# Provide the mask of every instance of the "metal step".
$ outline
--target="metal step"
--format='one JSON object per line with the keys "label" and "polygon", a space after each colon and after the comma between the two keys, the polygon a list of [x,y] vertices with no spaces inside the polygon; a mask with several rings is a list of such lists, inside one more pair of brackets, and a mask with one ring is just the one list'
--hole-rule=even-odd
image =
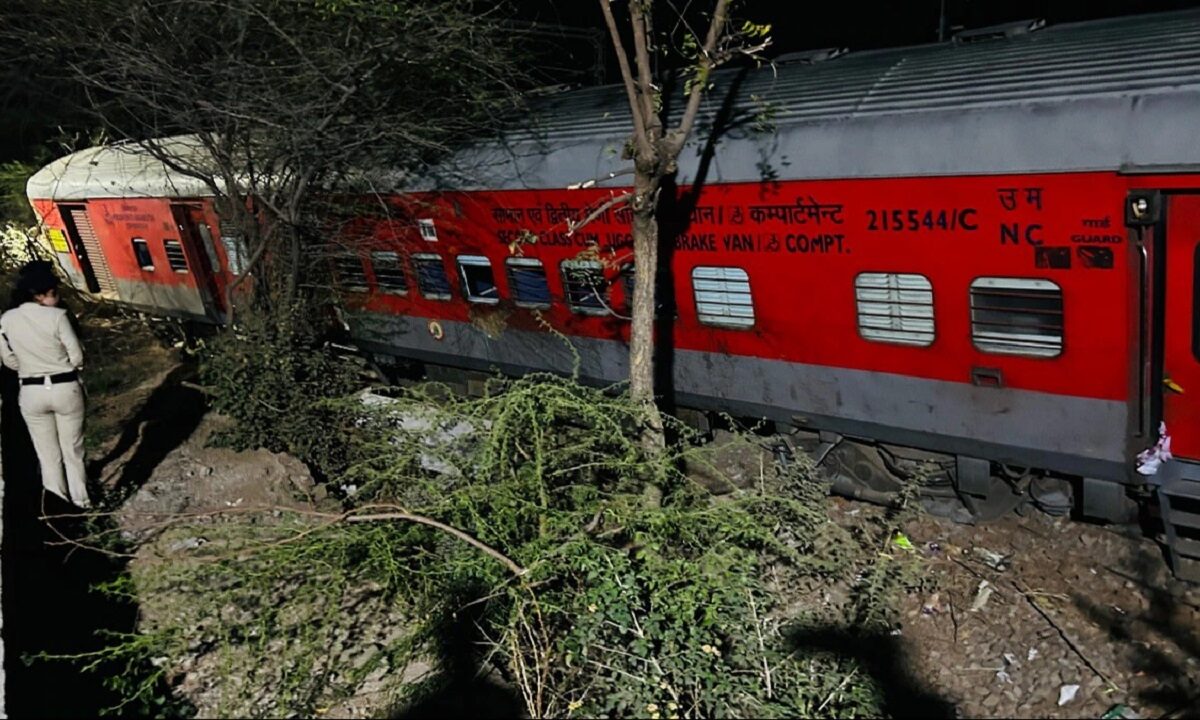
{"label": "metal step", "polygon": [[[1166,534],[1172,569],[1177,578],[1192,582],[1200,582],[1200,539],[1181,536],[1179,530],[1185,528],[1193,530],[1200,536],[1200,513],[1192,512],[1200,501],[1200,481],[1184,479],[1174,479],[1160,486],[1158,493],[1161,515]],[[1187,506],[1188,510],[1182,510],[1179,506]]]}
{"label": "metal step", "polygon": [[1160,487],[1160,492],[1170,496],[1183,497],[1193,499],[1200,500],[1200,481],[1185,479],[1176,479],[1168,482]]}

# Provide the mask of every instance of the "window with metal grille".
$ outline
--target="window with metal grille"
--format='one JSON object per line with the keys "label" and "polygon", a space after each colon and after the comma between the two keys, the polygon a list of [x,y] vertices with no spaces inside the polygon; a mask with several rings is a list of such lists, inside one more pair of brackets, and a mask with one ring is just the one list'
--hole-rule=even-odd
{"label": "window with metal grille", "polygon": [[755,318],[752,295],[748,275],[745,270],[737,267],[695,267],[692,272],[692,282],[698,318],[704,324],[743,328],[753,326]]}
{"label": "window with metal grille", "polygon": [[179,240],[164,239],[164,248],[170,269],[178,273],[184,273],[188,272],[188,266],[183,248]]}
{"label": "window with metal grille", "polygon": [[569,306],[576,312],[591,314],[607,314],[608,310],[602,294],[605,287],[602,264],[596,261],[568,260],[561,263],[561,272],[565,296]]}
{"label": "window with metal grille", "polygon": [[380,291],[390,294],[406,294],[408,289],[406,277],[398,253],[389,251],[379,251],[371,253],[371,263],[377,285]]}
{"label": "window with metal grille", "polygon": [[465,255],[457,258],[459,271],[468,300],[472,302],[493,304],[499,302],[499,294],[489,259],[483,256]]}
{"label": "window with metal grille", "polygon": [[362,259],[358,254],[347,253],[334,256],[334,267],[343,290],[356,291],[366,291],[368,287],[367,277],[364,269]]}
{"label": "window with metal grille", "polygon": [[436,254],[422,254],[413,254],[412,259],[418,286],[422,296],[432,299],[447,300],[451,298],[451,288],[441,256]]}
{"label": "window with metal grille", "polygon": [[[632,317],[636,277],[636,263],[626,263],[621,267],[619,278],[621,289],[621,298],[619,303],[614,300],[613,307],[619,309],[619,314],[628,319]],[[678,309],[677,304],[661,278],[655,291],[655,317],[660,319],[673,318],[678,318]]]}
{"label": "window with metal grille", "polygon": [[972,281],[970,288],[972,335],[976,347],[986,352],[1044,357],[1052,357],[1060,354],[1063,346],[1063,303],[1061,287],[1049,280],[1021,278],[983,277]]}
{"label": "window with metal grille", "polygon": [[516,304],[529,307],[548,307],[551,302],[551,298],[544,266],[540,260],[529,258],[509,258],[506,262],[510,291]]}
{"label": "window with metal grille", "polygon": [[931,345],[935,337],[932,287],[927,277],[917,274],[887,273],[862,273],[856,277],[855,284],[859,331],[864,339],[908,345],[925,346]]}
{"label": "window with metal grille", "polygon": [[155,268],[153,260],[146,240],[142,238],[132,238],[132,245],[135,256],[139,266],[142,270],[153,271]]}

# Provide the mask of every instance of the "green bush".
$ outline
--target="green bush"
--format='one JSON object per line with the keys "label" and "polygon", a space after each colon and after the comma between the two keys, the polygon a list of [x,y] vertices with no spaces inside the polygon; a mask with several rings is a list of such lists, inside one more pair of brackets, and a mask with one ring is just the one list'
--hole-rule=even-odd
{"label": "green bush", "polygon": [[213,408],[235,420],[237,425],[220,439],[238,449],[262,447],[275,452],[289,452],[325,473],[335,472],[349,463],[346,419],[322,400],[343,396],[361,385],[358,375],[359,368],[320,342],[319,334],[299,309],[274,316],[249,315],[237,328],[225,331],[201,348],[200,378],[210,390]]}
{"label": "green bush", "polygon": [[[381,681],[397,703],[415,692],[399,672],[417,657],[447,669],[463,662],[448,655],[447,636],[467,632],[485,648],[471,660],[500,668],[533,716],[625,717],[878,716],[884,711],[879,686],[853,656],[794,647],[790,637],[797,628],[885,628],[894,618],[892,598],[911,584],[910,564],[887,553],[890,524],[846,530],[827,519],[827,489],[801,459],[786,472],[768,468],[757,488],[717,498],[695,485],[680,468],[707,464],[709,449],[689,443],[689,430],[675,427],[685,441],[661,454],[646,455],[639,438],[643,409],[621,394],[591,389],[560,378],[540,376],[491,383],[480,400],[455,399],[435,385],[409,389],[367,408],[360,397],[320,403],[323,411],[354,420],[344,428],[354,444],[339,482],[347,494],[345,515],[279,511],[235,520],[182,523],[168,530],[157,547],[203,536],[204,545],[132,567],[132,589],[142,601],[142,638],[158,638],[155,651],[169,668],[205,663],[216,668],[220,713],[247,715],[309,715],[356,690],[374,668],[388,668]],[[282,414],[253,407],[303,408],[312,398],[296,388],[322,386],[309,371],[329,372],[328,360],[283,365],[274,393],[226,410],[246,422],[276,422]],[[263,366],[248,367],[223,354],[217,366],[230,387],[261,394],[250,380]],[[814,599],[832,585],[845,588],[848,601],[836,606]],[[647,503],[641,490],[651,481],[665,491],[661,504]],[[372,627],[399,625],[405,632],[371,637]],[[272,358],[278,336],[254,350]],[[356,641],[365,648],[356,661],[343,647]]]}

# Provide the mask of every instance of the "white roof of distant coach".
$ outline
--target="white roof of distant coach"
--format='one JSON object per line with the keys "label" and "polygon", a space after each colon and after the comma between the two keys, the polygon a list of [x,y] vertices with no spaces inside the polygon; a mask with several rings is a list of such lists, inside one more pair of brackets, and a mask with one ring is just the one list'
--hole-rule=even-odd
{"label": "white roof of distant coach", "polygon": [[[201,180],[166,166],[141,145],[131,142],[84,149],[53,161],[33,175],[27,183],[26,191],[28,198],[59,201],[85,200],[91,198],[182,197],[203,197],[212,195],[211,189]],[[172,155],[201,161],[206,155],[196,136],[180,136],[153,141]]]}

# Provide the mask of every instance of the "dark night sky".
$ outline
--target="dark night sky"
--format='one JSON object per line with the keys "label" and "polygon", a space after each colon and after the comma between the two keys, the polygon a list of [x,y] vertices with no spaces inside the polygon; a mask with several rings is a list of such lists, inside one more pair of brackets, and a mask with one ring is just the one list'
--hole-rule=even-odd
{"label": "dark night sky", "polygon": [[[740,3],[742,17],[772,24],[774,45],[768,55],[807,49],[847,46],[851,51],[937,41],[941,0],[837,0],[820,4],[803,0],[746,0]],[[0,160],[34,157],[35,149],[55,135],[54,125],[65,122],[69,130],[73,121],[53,112],[61,104],[52,95],[65,89],[43,83],[36,75],[43,69],[30,57],[17,68],[0,68]],[[1200,7],[1200,0],[944,0],[950,29],[980,27],[1001,22],[1039,17],[1052,24],[1102,17]],[[563,26],[590,31],[607,59],[607,82],[615,82],[617,75],[612,53],[596,0],[512,0],[519,19],[541,25]],[[563,37],[559,30],[556,37],[530,38],[531,44],[546,48],[534,70],[536,84],[595,82],[596,46],[583,37]],[[711,8],[713,0],[655,0],[692,11]],[[0,0],[1,6],[13,0]]]}
{"label": "dark night sky", "polygon": [[[773,53],[832,47],[847,47],[854,50],[935,42],[937,38],[942,0],[846,0],[818,3],[801,0],[747,0],[740,4],[742,17],[772,24]],[[1200,6],[1199,0],[945,0],[947,24],[951,29],[976,28],[1009,21],[1038,18],[1054,24],[1105,17],[1180,9]],[[602,30],[603,26],[596,0],[517,0],[523,16],[536,22]],[[678,7],[711,8],[711,0],[664,0]],[[586,53],[580,49],[577,62],[587,65]],[[608,82],[616,80],[615,66],[609,70]]]}

